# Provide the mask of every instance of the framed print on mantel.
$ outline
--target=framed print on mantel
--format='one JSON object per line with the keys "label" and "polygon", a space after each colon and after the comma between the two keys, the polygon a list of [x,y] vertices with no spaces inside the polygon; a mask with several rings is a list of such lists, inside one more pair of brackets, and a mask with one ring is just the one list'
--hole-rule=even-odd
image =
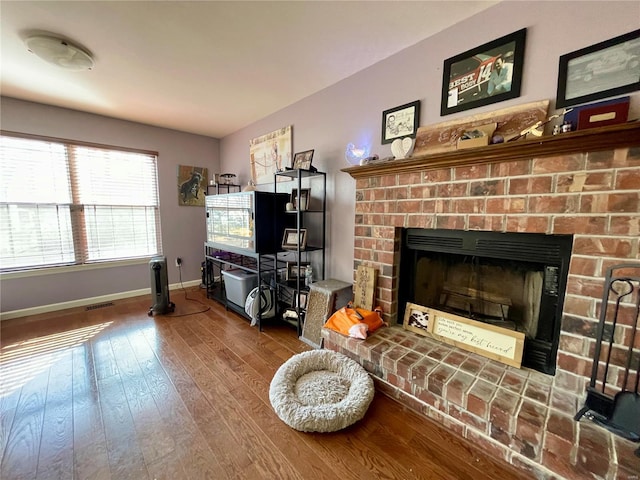
{"label": "framed print on mantel", "polygon": [[559,60],[559,72],[556,104],[556,108],[576,105],[619,95],[640,89],[640,29],[561,56]]}
{"label": "framed print on mantel", "polygon": [[526,28],[487,43],[445,60],[441,98],[441,116],[503,101],[520,96],[526,35]]}

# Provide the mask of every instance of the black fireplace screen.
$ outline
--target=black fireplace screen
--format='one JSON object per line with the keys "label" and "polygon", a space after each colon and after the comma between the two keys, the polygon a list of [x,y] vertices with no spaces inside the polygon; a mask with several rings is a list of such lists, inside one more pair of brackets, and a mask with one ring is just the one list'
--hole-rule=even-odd
{"label": "black fireplace screen", "polygon": [[402,242],[399,295],[399,319],[404,318],[404,308],[408,302],[442,310],[524,333],[526,337],[523,358],[523,365],[548,374],[554,374],[563,302],[573,236],[536,234],[414,229],[404,229]]}

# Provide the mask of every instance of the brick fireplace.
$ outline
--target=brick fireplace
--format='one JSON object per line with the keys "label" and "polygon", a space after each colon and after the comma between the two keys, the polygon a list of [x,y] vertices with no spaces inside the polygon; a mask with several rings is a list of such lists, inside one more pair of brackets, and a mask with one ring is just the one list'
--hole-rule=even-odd
{"label": "brick fireplace", "polygon": [[[638,445],[614,435],[586,420],[575,422],[572,417],[582,405],[590,374],[605,271],[612,264],[640,261],[640,124],[635,123],[474,149],[344,169],[356,179],[355,265],[364,264],[378,269],[377,300],[391,326],[372,335],[365,341],[347,338],[324,329],[324,347],[340,351],[357,360],[374,375],[378,389],[481,446],[483,450],[518,467],[537,478],[568,478],[639,479],[640,459],[633,454]],[[402,329],[398,299],[401,229],[406,228],[441,229],[574,235],[554,375],[509,366]]]}

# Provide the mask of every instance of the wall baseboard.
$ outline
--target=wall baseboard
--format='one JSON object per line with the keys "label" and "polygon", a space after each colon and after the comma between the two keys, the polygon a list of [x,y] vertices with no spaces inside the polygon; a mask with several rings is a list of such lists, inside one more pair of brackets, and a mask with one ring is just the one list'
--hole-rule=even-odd
{"label": "wall baseboard", "polygon": [[[141,289],[93,297],[58,303],[5,312],[0,312],[0,321],[40,314],[101,303],[122,299],[146,295],[151,295],[151,288]],[[202,280],[195,280],[169,285],[169,291],[182,289],[183,285],[185,287],[199,286]]]}

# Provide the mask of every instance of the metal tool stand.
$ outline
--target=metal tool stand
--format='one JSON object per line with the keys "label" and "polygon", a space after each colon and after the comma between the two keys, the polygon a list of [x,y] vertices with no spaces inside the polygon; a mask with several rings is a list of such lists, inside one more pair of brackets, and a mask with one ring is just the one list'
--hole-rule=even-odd
{"label": "metal tool stand", "polygon": [[[640,311],[640,264],[620,264],[609,268],[606,275],[600,317],[597,331],[595,351],[591,377],[584,406],[574,417],[577,422],[584,416],[615,434],[634,442],[640,442],[640,396],[639,391],[640,369],[640,350],[634,347],[636,340]],[[623,380],[617,385],[608,384],[610,367],[624,369],[617,377]],[[640,457],[640,447],[634,453]]]}

